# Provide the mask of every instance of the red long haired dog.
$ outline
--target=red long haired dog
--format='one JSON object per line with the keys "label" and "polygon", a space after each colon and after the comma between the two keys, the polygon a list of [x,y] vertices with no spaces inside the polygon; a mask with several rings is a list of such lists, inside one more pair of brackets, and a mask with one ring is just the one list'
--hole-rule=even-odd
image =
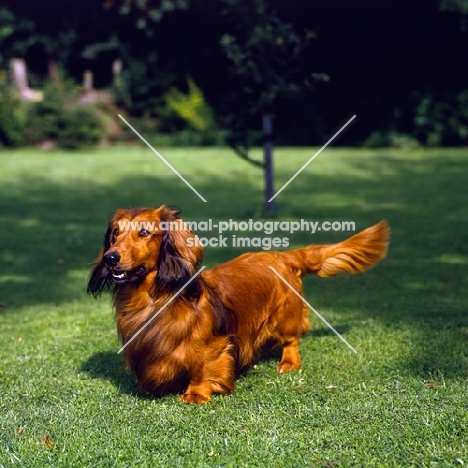
{"label": "red long haired dog", "polygon": [[[180,294],[174,297],[184,284],[198,272],[204,249],[194,241],[196,236],[179,217],[179,211],[163,206],[157,209],[117,210],[110,220],[102,248],[89,280],[88,291],[97,297],[106,287],[113,291],[118,331],[124,345],[125,365],[135,373],[142,390],[159,396],[169,393],[182,393],[181,399],[186,403],[201,403],[209,401],[213,393],[227,394],[233,390],[235,378],[254,361],[264,347],[282,346],[282,355],[277,371],[283,372],[300,368],[299,339],[310,327],[307,307],[269,267],[273,268],[302,296],[302,276],[310,272],[321,277],[360,272],[372,266],[386,255],[389,230],[387,223],[383,221],[339,243],[328,245],[314,245],[290,251],[248,253],[210,270],[201,272]],[[132,223],[142,229],[120,229],[124,222]],[[178,229],[163,230],[157,229],[162,221]]]}

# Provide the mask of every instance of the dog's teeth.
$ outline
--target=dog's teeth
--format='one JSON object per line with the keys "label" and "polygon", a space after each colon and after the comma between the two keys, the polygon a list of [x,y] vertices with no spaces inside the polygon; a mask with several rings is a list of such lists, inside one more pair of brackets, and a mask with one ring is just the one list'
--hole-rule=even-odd
{"label": "dog's teeth", "polygon": [[125,273],[117,274],[113,273],[115,274],[113,274],[114,278],[120,279],[124,278],[126,274]]}

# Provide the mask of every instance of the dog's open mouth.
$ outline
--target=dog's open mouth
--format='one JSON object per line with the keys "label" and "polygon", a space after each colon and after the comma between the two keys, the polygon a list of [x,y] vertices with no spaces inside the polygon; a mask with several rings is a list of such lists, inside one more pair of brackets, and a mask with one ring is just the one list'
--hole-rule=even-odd
{"label": "dog's open mouth", "polygon": [[146,267],[143,265],[140,266],[128,271],[124,271],[116,268],[111,271],[112,280],[117,284],[121,284],[129,282],[133,282],[145,276],[147,272]]}

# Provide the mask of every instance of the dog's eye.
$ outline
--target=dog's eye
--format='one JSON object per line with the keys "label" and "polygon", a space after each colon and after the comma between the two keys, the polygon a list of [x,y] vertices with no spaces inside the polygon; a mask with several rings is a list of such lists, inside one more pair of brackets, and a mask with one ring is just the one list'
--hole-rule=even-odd
{"label": "dog's eye", "polygon": [[119,234],[119,230],[120,229],[116,228],[112,231],[111,239],[110,240],[111,244],[114,244],[116,238]]}
{"label": "dog's eye", "polygon": [[139,232],[139,237],[147,237],[151,234],[150,233],[148,230],[144,229],[143,229]]}

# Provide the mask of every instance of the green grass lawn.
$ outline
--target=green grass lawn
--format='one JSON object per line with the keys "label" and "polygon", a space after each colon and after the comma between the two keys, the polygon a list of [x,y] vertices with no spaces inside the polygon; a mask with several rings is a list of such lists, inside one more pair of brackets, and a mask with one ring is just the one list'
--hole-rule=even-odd
{"label": "green grass lawn", "polygon": [[[269,219],[262,212],[262,173],[224,149],[159,149],[207,200],[205,204],[147,148],[134,146],[97,149],[75,152],[1,151],[0,160],[0,467],[265,467],[462,466],[468,464],[468,159],[465,151],[442,149],[422,151],[327,149],[278,196],[277,220],[354,221],[358,231],[386,217],[393,230],[388,258],[373,269],[361,275],[323,279],[308,277],[305,281],[305,297],[359,351],[355,355],[321,321],[313,317],[314,329],[302,341],[303,370],[280,376],[276,371],[276,356],[263,359],[239,380],[234,395],[214,397],[210,403],[199,407],[183,405],[175,394],[157,400],[140,395],[133,378],[123,370],[109,294],[97,301],[86,295],[87,277],[102,240],[108,215],[118,207],[158,206],[165,203],[180,207],[186,220]],[[279,189],[314,153],[315,149],[276,149],[276,185]],[[313,234],[302,232],[289,236],[290,246],[339,241],[350,233],[324,232]],[[243,253],[243,248],[207,248],[204,263],[209,267]]]}

